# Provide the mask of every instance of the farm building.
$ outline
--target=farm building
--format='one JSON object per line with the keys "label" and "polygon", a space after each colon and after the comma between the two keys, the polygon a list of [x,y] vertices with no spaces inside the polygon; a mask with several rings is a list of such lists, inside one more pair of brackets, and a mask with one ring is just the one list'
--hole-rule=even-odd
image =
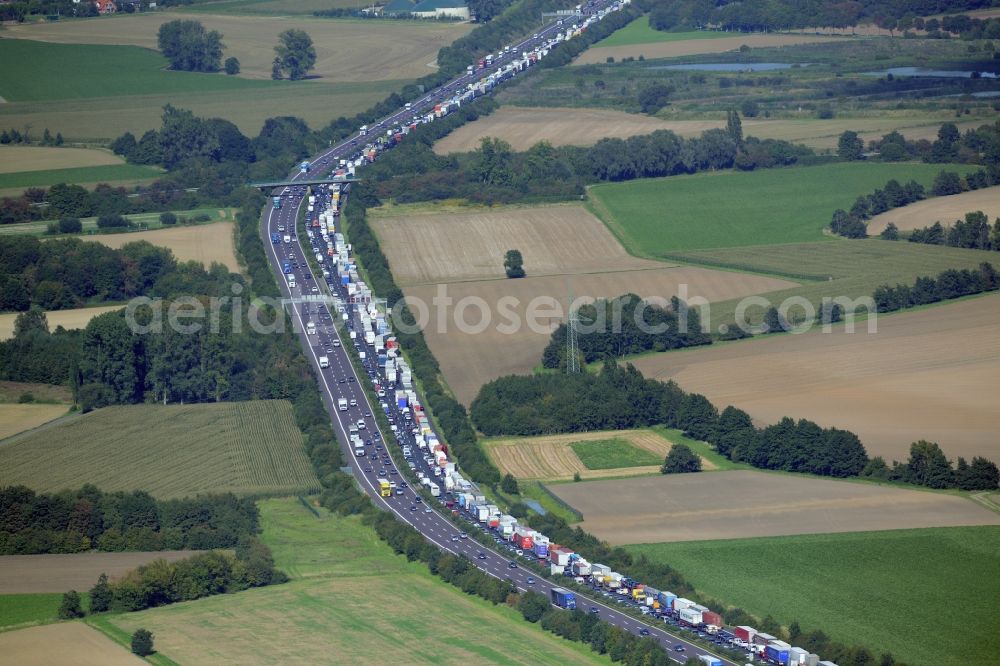
{"label": "farm building", "polygon": [[463,0],[422,0],[418,2],[411,0],[393,0],[382,8],[382,13],[388,16],[408,14],[415,17],[424,18],[448,18],[470,19],[470,14],[468,7]]}

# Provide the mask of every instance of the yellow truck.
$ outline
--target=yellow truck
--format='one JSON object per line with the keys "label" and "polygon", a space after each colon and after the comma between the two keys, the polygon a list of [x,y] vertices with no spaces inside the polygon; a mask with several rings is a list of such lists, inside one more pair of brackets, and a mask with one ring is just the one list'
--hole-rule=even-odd
{"label": "yellow truck", "polygon": [[379,480],[380,492],[381,497],[392,497],[392,489],[389,481],[384,479]]}
{"label": "yellow truck", "polygon": [[640,585],[635,587],[632,591],[632,596],[634,601],[639,602],[645,602],[646,596],[643,586]]}

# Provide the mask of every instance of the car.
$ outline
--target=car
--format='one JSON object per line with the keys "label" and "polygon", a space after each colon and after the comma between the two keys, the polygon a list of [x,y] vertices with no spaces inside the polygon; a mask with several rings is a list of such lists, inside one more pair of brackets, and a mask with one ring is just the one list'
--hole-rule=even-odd
{"label": "car", "polygon": [[676,652],[684,652],[686,649],[684,645],[680,644],[676,644],[672,649]]}
{"label": "car", "polygon": [[398,488],[397,488],[395,492],[395,495],[400,496],[398,495],[403,495],[403,490]]}
{"label": "car", "polygon": [[486,554],[481,551],[477,553],[477,558],[481,560],[485,560],[486,558]]}
{"label": "car", "polygon": [[338,379],[338,383],[342,384],[345,383],[346,379],[342,377]]}
{"label": "car", "polygon": [[356,381],[354,377],[348,377],[347,380],[350,383],[352,383]]}
{"label": "car", "polygon": [[648,636],[650,635],[650,631],[648,629],[644,628],[639,631],[640,635],[644,636]]}
{"label": "car", "polygon": [[367,473],[371,473],[373,470],[374,469],[370,466],[368,466],[364,468],[364,471]]}
{"label": "car", "polygon": [[384,477],[386,476],[386,470],[384,469],[380,469],[377,476]]}
{"label": "car", "polygon": [[591,606],[589,609],[589,613],[592,614],[598,614],[599,610],[596,606]]}
{"label": "car", "polygon": [[364,412],[364,416],[368,418],[369,418],[373,415],[368,411],[367,410]]}
{"label": "car", "polygon": [[389,471],[390,475],[394,475],[393,476],[397,475],[397,471],[394,469],[392,469]]}
{"label": "car", "polygon": [[417,503],[421,503],[422,502],[422,498],[418,496],[417,496],[415,500]]}
{"label": "car", "polygon": [[523,554],[523,550],[518,548],[519,549],[515,549],[515,551],[518,556],[522,556]]}
{"label": "car", "polygon": [[403,488],[407,488],[408,486],[408,485],[405,481],[401,481],[399,485]]}
{"label": "car", "polygon": [[350,402],[350,406],[352,407],[356,407],[357,405],[358,404],[356,399],[351,399]]}
{"label": "car", "polygon": [[527,585],[533,585],[535,582],[535,578],[532,576],[528,576],[526,580]]}
{"label": "car", "polygon": [[425,513],[432,513],[433,509],[432,511],[431,507],[425,507],[424,512]]}
{"label": "car", "polygon": [[411,512],[415,512],[417,508],[415,505],[411,505],[410,510]]}
{"label": "car", "polygon": [[468,538],[468,534],[466,532],[463,532],[459,534],[461,539],[466,539]]}
{"label": "car", "polygon": [[517,563],[514,561],[509,561],[508,566],[509,568],[513,569],[517,569],[518,567]]}
{"label": "car", "polygon": [[453,542],[457,542],[459,541],[459,537],[457,535],[453,535],[451,538],[452,543]]}

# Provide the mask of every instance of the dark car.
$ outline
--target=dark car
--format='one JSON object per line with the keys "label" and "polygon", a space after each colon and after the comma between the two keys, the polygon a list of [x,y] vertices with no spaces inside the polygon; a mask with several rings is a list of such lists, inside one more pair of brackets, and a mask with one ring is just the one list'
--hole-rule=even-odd
{"label": "dark car", "polygon": [[509,568],[513,569],[517,569],[518,567],[517,563],[514,561],[509,561],[508,566]]}
{"label": "dark car", "polygon": [[487,558],[486,557],[485,553],[481,552],[480,552],[477,554],[477,558],[481,560],[485,560]]}
{"label": "dark car", "polygon": [[589,613],[593,614],[597,614],[599,611],[599,609],[595,606],[591,606],[589,609]]}
{"label": "dark car", "polygon": [[676,644],[673,649],[677,652],[683,652],[687,649],[681,644]]}
{"label": "dark car", "polygon": [[650,635],[650,631],[647,629],[644,628],[640,630],[640,635],[644,636],[648,636]]}

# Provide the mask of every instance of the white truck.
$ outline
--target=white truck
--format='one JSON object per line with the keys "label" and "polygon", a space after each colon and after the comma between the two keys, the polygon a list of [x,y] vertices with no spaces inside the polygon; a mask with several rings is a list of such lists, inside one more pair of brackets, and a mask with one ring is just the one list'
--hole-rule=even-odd
{"label": "white truck", "polygon": [[320,356],[319,359],[319,363],[320,367],[324,369],[329,367],[329,358],[326,356]]}
{"label": "white truck", "polygon": [[338,401],[338,407],[339,411],[346,411],[348,408],[348,404],[347,399],[341,397]]}

